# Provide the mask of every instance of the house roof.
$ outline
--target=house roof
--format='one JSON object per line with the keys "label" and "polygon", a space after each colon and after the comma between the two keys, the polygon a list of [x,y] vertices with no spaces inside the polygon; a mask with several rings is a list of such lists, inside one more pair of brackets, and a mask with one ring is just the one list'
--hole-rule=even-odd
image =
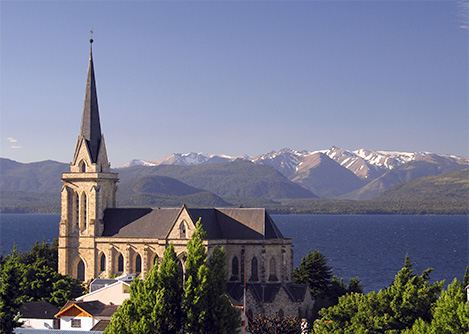
{"label": "house roof", "polygon": [[60,310],[53,305],[44,301],[37,301],[33,302],[25,303],[21,306],[19,311],[23,318],[34,319],[54,319],[55,314]]}
{"label": "house roof", "polygon": [[71,330],[67,330],[47,329],[43,329],[21,328],[15,328],[13,332],[15,334],[101,334],[104,332],[102,331],[89,331]]}
{"label": "house roof", "polygon": [[90,331],[104,331],[109,324],[110,322],[110,320],[100,320],[95,326],[90,329]]}
{"label": "house roof", "polygon": [[[273,239],[284,238],[280,231],[266,211],[265,209],[253,208],[218,208],[196,209],[186,208],[194,224],[200,217],[204,229],[207,234],[207,239]],[[155,209],[145,208],[141,209],[125,208],[107,209],[104,214],[104,230],[102,236],[112,237],[133,238],[152,238],[163,239],[167,236],[174,224],[180,212],[185,206],[181,209],[177,208],[161,208]]]}
{"label": "house roof", "polygon": [[124,281],[116,280],[111,280],[109,281],[114,281],[109,284],[101,285],[98,282],[95,286],[94,284],[94,288],[91,288],[91,283],[90,286],[90,292],[84,295],[80,296],[75,299],[76,301],[80,301],[89,296],[92,295],[96,294],[104,290],[112,287],[115,285],[121,284],[126,285],[130,287],[130,284]]}
{"label": "house roof", "polygon": [[66,316],[69,311],[75,308],[76,309],[87,314],[91,317],[97,318],[103,320],[110,320],[113,314],[117,311],[118,305],[106,305],[98,301],[91,301],[87,302],[79,301],[68,301],[62,308],[55,316],[57,317]]}

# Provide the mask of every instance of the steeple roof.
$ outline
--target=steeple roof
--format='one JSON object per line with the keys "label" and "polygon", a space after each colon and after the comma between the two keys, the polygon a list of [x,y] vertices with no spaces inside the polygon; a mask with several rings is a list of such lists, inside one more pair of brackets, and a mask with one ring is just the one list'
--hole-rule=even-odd
{"label": "steeple roof", "polygon": [[92,39],[90,39],[90,54],[88,71],[85,95],[83,111],[81,125],[80,136],[86,140],[90,153],[92,162],[96,163],[101,142],[102,137],[99,114],[96,86],[92,52]]}

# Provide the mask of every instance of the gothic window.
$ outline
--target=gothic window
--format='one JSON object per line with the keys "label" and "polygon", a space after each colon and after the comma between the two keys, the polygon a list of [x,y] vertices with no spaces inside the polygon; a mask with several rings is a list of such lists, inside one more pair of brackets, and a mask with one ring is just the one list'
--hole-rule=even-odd
{"label": "gothic window", "polygon": [[122,254],[119,254],[117,263],[118,265],[118,273],[122,273],[124,270],[124,259]]}
{"label": "gothic window", "polygon": [[253,257],[252,261],[251,262],[251,276],[250,281],[258,281],[258,262],[256,257]]}
{"label": "gothic window", "polygon": [[84,194],[83,197],[84,201],[83,206],[83,228],[86,229],[87,227],[88,218],[87,215],[88,214],[87,210],[88,202],[86,194]]}
{"label": "gothic window", "polygon": [[136,268],[135,271],[136,273],[140,273],[142,270],[142,260],[140,255],[138,254],[136,258],[135,263]]}
{"label": "gothic window", "polygon": [[182,260],[180,259],[179,258],[178,265],[178,269],[179,277],[182,282],[184,282],[184,276]]}
{"label": "gothic window", "polygon": [[100,257],[100,271],[102,272],[106,270],[106,257],[103,252]]}
{"label": "gothic window", "polygon": [[84,281],[85,279],[85,266],[83,260],[80,259],[80,260],[77,265],[77,279],[81,281]]}
{"label": "gothic window", "polygon": [[280,309],[278,313],[278,317],[281,318],[285,317],[284,316],[284,312],[283,309]]}
{"label": "gothic window", "polygon": [[86,173],[86,165],[85,161],[82,160],[80,163],[80,167],[78,168],[80,168],[80,172],[84,173],[85,171]]}
{"label": "gothic window", "polygon": [[269,281],[276,281],[278,280],[276,274],[276,261],[274,257],[273,256],[270,260],[269,269]]}
{"label": "gothic window", "polygon": [[77,227],[79,224],[79,220],[80,204],[80,199],[78,193],[75,193],[75,209],[76,225]]}
{"label": "gothic window", "polygon": [[251,309],[250,310],[249,308],[247,313],[250,321],[251,320],[252,322],[253,318],[253,313]]}
{"label": "gothic window", "polygon": [[231,270],[232,274],[230,280],[233,281],[237,281],[239,276],[239,264],[238,259],[235,255],[232,260],[232,266]]}
{"label": "gothic window", "polygon": [[180,231],[180,238],[187,238],[187,233],[186,224],[184,220],[183,223],[182,221],[179,227]]}
{"label": "gothic window", "polygon": [[157,264],[159,259],[157,253],[154,257],[153,261],[153,265]]}

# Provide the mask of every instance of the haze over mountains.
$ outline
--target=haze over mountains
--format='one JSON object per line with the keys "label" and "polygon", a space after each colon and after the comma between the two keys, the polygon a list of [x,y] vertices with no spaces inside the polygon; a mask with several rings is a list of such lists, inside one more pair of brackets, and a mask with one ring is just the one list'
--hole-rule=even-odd
{"label": "haze over mountains", "polygon": [[[468,158],[424,152],[400,152],[359,150],[353,151],[333,147],[327,150],[313,151],[298,151],[286,149],[253,157],[246,156],[236,157],[195,153],[175,154],[153,161],[132,160],[129,164],[113,170],[119,173],[119,206],[178,206],[184,203],[190,206],[208,207],[249,206],[276,208],[280,206],[309,208],[324,205],[324,210],[330,212],[330,203],[318,202],[322,198],[341,200],[340,205],[355,206],[344,200],[372,200],[371,210],[381,205],[374,200],[384,203],[390,199],[395,202],[402,196],[403,190],[416,189],[412,193],[416,202],[415,209],[421,207],[422,199],[419,195],[425,189],[425,200],[444,208],[445,194],[458,200],[459,212],[464,212],[469,191]],[[8,212],[20,211],[31,212],[32,208],[50,207],[56,212],[60,206],[61,173],[69,170],[68,164],[51,161],[45,161],[26,164],[0,158],[0,171],[1,211]],[[448,178],[444,176],[463,169],[467,171]],[[438,179],[424,178],[440,175]],[[431,199],[432,194],[440,194],[435,198]],[[454,200],[448,205],[454,206]],[[417,179],[422,181],[409,182]]]}

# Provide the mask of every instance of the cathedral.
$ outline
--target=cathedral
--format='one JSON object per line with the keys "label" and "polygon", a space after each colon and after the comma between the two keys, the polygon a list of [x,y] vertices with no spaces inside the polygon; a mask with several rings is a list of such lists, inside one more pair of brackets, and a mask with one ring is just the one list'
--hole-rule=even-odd
{"label": "cathedral", "polygon": [[242,305],[245,291],[247,310],[252,317],[262,313],[269,316],[294,316],[305,317],[310,315],[313,302],[307,285],[293,285],[293,253],[291,239],[284,237],[264,208],[189,208],[184,205],[179,208],[118,208],[118,174],[111,171],[101,128],[92,51],[90,43],[90,55],[81,125],[70,170],[62,174],[63,186],[61,190],[61,217],[59,231],[59,272],[84,281],[90,281],[95,278],[109,278],[118,275],[138,273],[142,278],[161,257],[168,244],[172,242],[184,273],[186,246],[195,228],[195,224],[200,218],[206,234],[205,243],[209,257],[215,246],[223,247],[226,253],[228,278],[227,291],[234,305]]}

